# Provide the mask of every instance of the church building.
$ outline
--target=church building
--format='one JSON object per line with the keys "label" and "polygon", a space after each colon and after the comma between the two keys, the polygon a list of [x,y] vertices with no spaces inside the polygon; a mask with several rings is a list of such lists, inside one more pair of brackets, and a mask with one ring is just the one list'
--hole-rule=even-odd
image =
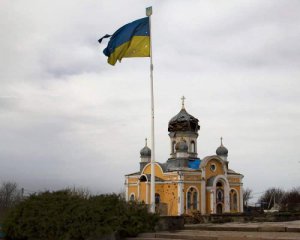
{"label": "church building", "polygon": [[[207,156],[201,159],[198,157],[197,146],[198,133],[200,129],[199,120],[188,113],[184,106],[184,98],[183,98],[181,111],[168,122],[168,129],[170,140],[170,156],[165,163],[155,162],[155,200],[156,210],[162,215],[176,215],[189,214],[193,211],[199,211],[202,215],[211,214],[234,213],[243,212],[243,195],[242,184],[243,175],[234,171],[229,168],[228,151],[224,145],[221,137],[221,144],[216,150],[216,155]],[[151,153],[146,141],[145,147],[140,152],[140,171],[125,176],[126,201],[142,201],[150,205]]]}

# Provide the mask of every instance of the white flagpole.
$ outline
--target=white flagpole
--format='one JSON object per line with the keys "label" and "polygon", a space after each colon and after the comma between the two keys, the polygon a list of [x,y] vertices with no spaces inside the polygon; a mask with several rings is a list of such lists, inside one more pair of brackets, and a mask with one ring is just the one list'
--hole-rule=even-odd
{"label": "white flagpole", "polygon": [[155,211],[155,151],[154,130],[154,104],[153,83],[153,69],[152,48],[152,44],[151,27],[151,23],[152,7],[148,7],[147,9],[146,7],[146,14],[149,18],[149,25],[150,45],[150,79],[151,99],[151,189],[150,193],[151,192],[150,210],[153,214]]}

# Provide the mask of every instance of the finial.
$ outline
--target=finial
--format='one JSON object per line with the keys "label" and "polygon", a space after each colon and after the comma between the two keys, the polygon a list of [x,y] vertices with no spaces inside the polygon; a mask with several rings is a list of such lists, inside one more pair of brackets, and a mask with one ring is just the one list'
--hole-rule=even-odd
{"label": "finial", "polygon": [[145,146],[147,146],[147,138],[145,138]]}
{"label": "finial", "polygon": [[221,146],[223,146],[223,142],[222,141],[223,141],[223,137],[220,138],[221,140]]}
{"label": "finial", "polygon": [[184,109],[185,108],[184,103],[184,102],[186,98],[185,98],[183,95],[181,99],[182,101],[182,109]]}

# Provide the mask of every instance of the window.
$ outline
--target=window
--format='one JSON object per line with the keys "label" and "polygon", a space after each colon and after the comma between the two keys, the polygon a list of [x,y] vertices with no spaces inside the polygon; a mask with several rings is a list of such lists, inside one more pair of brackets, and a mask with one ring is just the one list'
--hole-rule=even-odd
{"label": "window", "polygon": [[197,210],[198,208],[198,193],[196,189],[192,187],[191,187],[187,193],[187,209],[190,210]]}
{"label": "window", "polygon": [[175,147],[176,145],[176,141],[173,141],[172,144],[172,153],[175,153],[176,151]]}
{"label": "window", "polygon": [[195,152],[196,152],[195,146],[195,142],[193,141],[191,141],[191,150],[190,151],[194,153]]}
{"label": "window", "polygon": [[223,190],[221,189],[217,189],[217,202],[223,202],[224,197]]}
{"label": "window", "polygon": [[129,200],[132,201],[136,200],[135,199],[135,195],[132,193],[130,196]]}
{"label": "window", "polygon": [[159,204],[160,202],[160,194],[156,193],[155,194],[155,204]]}
{"label": "window", "polygon": [[210,166],[210,170],[213,171],[217,170],[216,169],[216,165],[215,164],[211,164]]}
{"label": "window", "polygon": [[147,182],[147,179],[145,175],[142,175],[140,178],[140,182]]}

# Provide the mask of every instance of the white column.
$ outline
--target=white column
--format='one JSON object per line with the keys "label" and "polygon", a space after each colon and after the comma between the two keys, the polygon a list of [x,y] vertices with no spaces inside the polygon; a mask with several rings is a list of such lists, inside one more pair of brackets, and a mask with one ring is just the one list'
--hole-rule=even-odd
{"label": "white column", "polygon": [[178,184],[178,214],[179,216],[183,214],[184,214],[184,202],[183,185],[183,177],[180,172],[178,176],[179,179]]}
{"label": "white column", "polygon": [[211,213],[215,213],[215,207],[214,207],[216,203],[215,202],[214,194],[214,190],[211,190],[210,195],[210,205]]}
{"label": "white column", "polygon": [[206,213],[206,182],[204,178],[202,178],[201,183],[201,215],[207,214]]}
{"label": "white column", "polygon": [[148,194],[149,190],[149,184],[150,183],[146,182],[146,197],[145,201],[146,199],[146,204],[149,204],[149,195],[148,197],[149,193]]}
{"label": "white column", "polygon": [[240,197],[240,205],[239,203],[240,207],[240,211],[242,214],[243,210],[243,189],[241,184],[240,186],[240,195],[239,193]]}
{"label": "white column", "polygon": [[230,212],[230,203],[229,198],[230,200],[229,193],[229,187],[226,182],[224,185],[224,206],[225,204],[224,212]]}

